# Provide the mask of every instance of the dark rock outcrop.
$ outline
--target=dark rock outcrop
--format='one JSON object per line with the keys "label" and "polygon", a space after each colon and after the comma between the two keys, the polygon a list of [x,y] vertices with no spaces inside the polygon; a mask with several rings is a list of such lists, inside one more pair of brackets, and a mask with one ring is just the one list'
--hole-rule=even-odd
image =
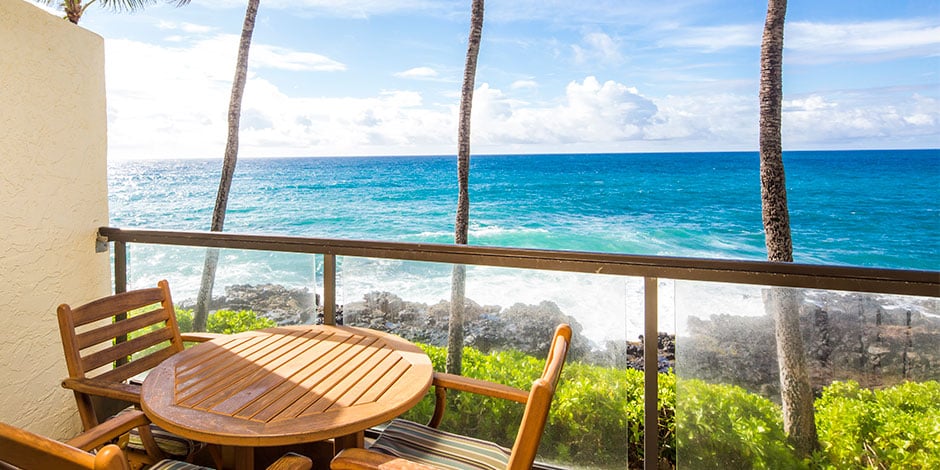
{"label": "dark rock outcrop", "polygon": [[[823,387],[836,380],[854,380],[864,387],[875,388],[889,386],[905,381],[940,380],[940,319],[937,315],[937,299],[905,299],[903,303],[892,297],[863,294],[843,294],[811,291],[805,294],[800,311],[800,323],[813,390],[818,394]],[[690,317],[688,323],[688,337],[680,339],[678,372],[680,376],[734,384],[772,398],[780,396],[773,318],[768,315],[751,318],[722,313],[705,319]]]}
{"label": "dark rock outcrop", "polygon": [[[257,285],[244,284],[238,285],[226,286],[224,296],[214,297],[209,305],[209,312],[219,310],[251,310],[260,316],[268,318],[274,321],[279,325],[290,325],[310,323],[316,312],[319,296],[312,293],[306,288],[289,288],[276,284],[263,284]],[[180,308],[192,309],[195,305],[195,299],[189,299],[179,303]]]}
{"label": "dark rock outcrop", "polygon": [[[554,328],[561,323],[569,323],[574,331],[569,359],[585,359],[591,350],[591,343],[582,333],[583,327],[573,318],[563,313],[556,304],[546,301],[538,305],[515,304],[505,309],[495,305],[482,306],[471,300],[465,299],[465,345],[486,352],[505,349],[516,349],[537,357],[544,357],[547,353]],[[441,301],[432,305],[405,301],[396,295],[388,292],[373,292],[365,295],[362,301],[348,303],[343,306],[344,325],[363,326],[378,330],[391,332],[409,340],[439,346],[446,346],[451,302]]]}

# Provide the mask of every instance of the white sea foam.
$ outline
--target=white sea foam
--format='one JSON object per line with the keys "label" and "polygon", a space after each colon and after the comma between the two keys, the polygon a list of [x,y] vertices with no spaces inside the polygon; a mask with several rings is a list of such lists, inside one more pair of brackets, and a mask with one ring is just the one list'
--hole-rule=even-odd
{"label": "white sea foam", "polygon": [[[621,276],[470,266],[467,275],[466,296],[481,305],[497,305],[506,309],[517,303],[536,305],[544,301],[554,302],[562,312],[575,318],[582,326],[584,335],[600,348],[608,341],[636,340],[643,332],[645,292],[643,278]],[[451,265],[443,264],[342,257],[338,261],[337,302],[343,304],[360,301],[366,293],[378,291],[390,292],[407,301],[431,304],[450,300]],[[760,286],[660,279],[658,285],[658,330],[685,335],[689,317],[708,318],[714,315],[765,316]],[[217,272],[215,295],[222,295],[225,285],[270,283],[309,289],[322,294],[322,258],[304,254],[285,254],[224,250]],[[161,278],[169,278],[176,302],[194,299],[200,283],[204,249],[138,246],[132,253],[131,273],[132,287],[152,286]],[[913,309],[932,318],[939,318],[940,300],[898,296],[877,296],[878,302],[888,309]],[[825,296],[840,296],[839,292],[827,292]],[[809,299],[825,300],[812,294]]]}

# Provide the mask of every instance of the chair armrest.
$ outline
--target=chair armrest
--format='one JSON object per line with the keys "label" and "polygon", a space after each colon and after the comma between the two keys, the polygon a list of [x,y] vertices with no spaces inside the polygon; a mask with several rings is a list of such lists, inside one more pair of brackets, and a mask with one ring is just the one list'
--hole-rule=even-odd
{"label": "chair armrest", "polygon": [[185,333],[181,333],[181,337],[184,342],[195,342],[199,343],[208,341],[226,336],[222,334],[213,333],[199,332],[187,332]]}
{"label": "chair armrest", "polygon": [[123,413],[94,427],[70,440],[65,443],[69,445],[86,451],[90,451],[114,439],[135,428],[148,425],[150,422],[142,411],[136,410]]}
{"label": "chair armrest", "polygon": [[435,406],[432,416],[427,425],[436,429],[442,421],[446,407],[446,391],[449,389],[468,392],[492,397],[514,401],[524,404],[528,402],[529,392],[514,387],[478,379],[446,373],[434,372],[432,379],[435,395]]}
{"label": "chair armrest", "polygon": [[269,470],[310,470],[312,467],[312,461],[310,458],[294,453],[287,453],[281,457],[276,461],[266,468]]}
{"label": "chair armrest", "polygon": [[528,391],[505,385],[473,378],[445,373],[435,372],[432,381],[432,385],[443,388],[469,392],[514,401],[525,404],[528,399],[529,393]]}
{"label": "chair armrest", "polygon": [[140,386],[135,384],[125,383],[113,383],[97,381],[93,378],[67,378],[62,381],[62,387],[81,393],[126,401],[131,403],[140,404]]}
{"label": "chair armrest", "polygon": [[372,469],[383,470],[440,470],[435,467],[433,467],[405,460],[401,458],[376,452],[358,448],[350,448],[342,451],[333,459],[330,466],[331,470],[368,470]]}

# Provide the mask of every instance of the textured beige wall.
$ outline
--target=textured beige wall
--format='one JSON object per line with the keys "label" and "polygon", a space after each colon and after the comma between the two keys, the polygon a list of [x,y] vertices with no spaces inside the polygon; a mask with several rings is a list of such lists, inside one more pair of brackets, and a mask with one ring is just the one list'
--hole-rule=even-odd
{"label": "textured beige wall", "polygon": [[80,431],[73,395],[58,384],[67,374],[55,316],[55,307],[62,302],[81,303],[110,293],[109,255],[94,252],[96,228],[108,223],[106,144],[106,116],[103,38],[50,14],[24,0],[0,0],[0,420],[61,440]]}

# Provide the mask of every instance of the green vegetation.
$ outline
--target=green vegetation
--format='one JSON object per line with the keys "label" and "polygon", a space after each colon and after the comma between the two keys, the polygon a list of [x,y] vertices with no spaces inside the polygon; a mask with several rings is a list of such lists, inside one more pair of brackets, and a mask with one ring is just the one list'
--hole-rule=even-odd
{"label": "green vegetation", "polygon": [[[874,391],[860,387],[856,382],[836,382],[825,388],[815,403],[821,449],[805,462],[796,457],[784,434],[780,407],[772,401],[733,385],[707,383],[699,380],[677,380],[673,373],[659,374],[659,428],[661,464],[696,468],[811,469],[940,469],[940,382],[904,383],[893,387]],[[631,468],[640,468],[643,456],[643,373],[632,369],[618,369],[569,361],[563,372],[540,448],[540,460],[592,468],[623,468],[625,457]],[[440,428],[511,446],[524,410],[522,404],[470,394],[448,394],[448,409]],[[545,361],[517,351],[502,351],[485,354],[470,348],[463,348],[463,375],[527,389],[542,370]],[[207,330],[217,333],[233,333],[276,326],[274,322],[249,311],[221,311],[209,316]],[[433,393],[402,417],[425,423],[433,413]],[[428,354],[436,370],[444,371],[446,348],[420,345]],[[176,310],[182,332],[191,330],[193,310]]]}
{"label": "green vegetation", "polygon": [[[219,310],[208,318],[207,331],[213,333],[231,334],[277,326],[274,321],[264,317],[259,317],[255,312],[248,310],[242,310],[237,312],[228,310]],[[193,311],[189,309],[183,309],[175,308],[177,321],[181,332],[192,332]],[[134,357],[144,356],[167,346],[169,342],[165,341],[161,343],[134,354]],[[128,335],[130,340],[157,329],[157,325],[150,326],[133,332]],[[133,316],[147,309],[140,309],[129,312],[129,316]],[[189,347],[191,343],[184,343]]]}
{"label": "green vegetation", "polygon": [[[236,312],[229,310],[219,310],[208,316],[206,330],[211,333],[233,334],[253,330],[268,328],[277,326],[273,320],[264,317],[260,317],[254,312],[250,310],[241,310]],[[189,309],[176,309],[176,313],[177,321],[182,332],[188,332],[192,331],[193,323],[193,310]]]}
{"label": "green vegetation", "polygon": [[[569,361],[562,374],[540,448],[540,460],[576,463],[580,466],[595,468],[623,468],[625,455],[633,464],[642,459],[643,404],[643,373],[632,369],[615,369]],[[508,447],[512,445],[523,411],[522,404],[465,393],[455,394],[448,394],[448,408],[441,425],[442,429],[492,441]],[[535,358],[516,351],[503,351],[486,354],[466,347],[463,353],[463,375],[505,384],[527,390],[544,368],[544,358]],[[664,388],[660,396],[660,436],[664,444],[660,457],[675,461],[674,425],[675,393],[675,375],[660,373],[660,384]],[[403,417],[419,422],[427,422],[433,411],[433,394],[425,399]],[[430,357],[436,370],[443,371],[447,348],[421,345]]]}
{"label": "green vegetation", "polygon": [[738,386],[722,384],[711,384],[698,380],[686,380],[678,381],[679,407],[677,411],[679,459],[682,465],[694,468],[713,468],[796,469],[806,467],[795,455],[792,447],[788,444],[783,427],[780,407],[764,397],[750,393]]}
{"label": "green vegetation", "polygon": [[917,383],[909,382],[881,390],[862,389],[855,381],[830,384],[816,402],[816,418],[822,449],[815,457],[815,463],[819,468],[832,469],[854,468],[877,469],[885,468],[928,469],[940,468],[940,382],[934,381]]}
{"label": "green vegetation", "polygon": [[[797,458],[785,436],[779,404],[733,385],[707,383],[699,380],[678,380],[670,373],[660,375],[659,462],[693,468],[830,469],[940,468],[940,382],[908,383],[877,391],[863,389],[853,382],[837,382],[827,387],[816,403],[816,416],[822,448],[806,462]],[[630,369],[617,369],[569,361],[562,375],[540,449],[540,460],[593,468],[623,468],[625,456],[631,468],[640,468],[643,451],[643,372]],[[440,428],[512,446],[523,409],[521,404],[464,393],[448,395],[448,409]],[[540,374],[545,360],[514,351],[484,353],[464,348],[464,375],[527,389]],[[425,423],[434,408],[431,394],[403,417]],[[446,348],[422,345],[437,370],[443,370]]]}

